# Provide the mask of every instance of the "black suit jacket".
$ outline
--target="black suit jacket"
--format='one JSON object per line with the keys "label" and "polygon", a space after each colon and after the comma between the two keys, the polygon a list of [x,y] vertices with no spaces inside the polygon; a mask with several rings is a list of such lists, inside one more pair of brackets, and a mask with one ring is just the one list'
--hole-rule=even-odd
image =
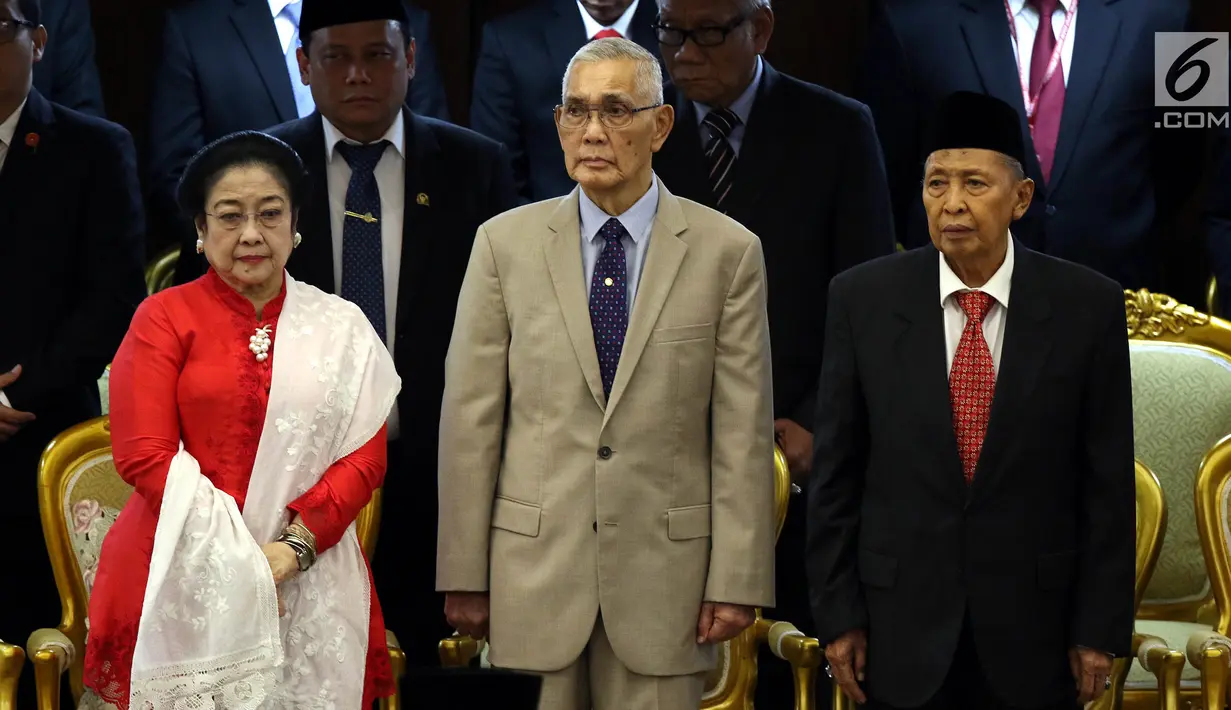
{"label": "black suit jacket", "polygon": [[[38,523],[35,489],[38,452],[62,430],[100,414],[97,381],[123,338],[136,307],[144,297],[143,248],[144,219],[137,176],[135,149],[130,134],[118,125],[52,104],[32,89],[17,124],[15,138],[0,173],[0,292],[9,306],[0,330],[0,372],[22,365],[21,379],[3,390],[15,409],[32,412],[39,418],[0,447],[1,486],[6,494],[17,490],[21,502],[13,508]],[[30,539],[31,550],[42,551],[40,534]]]}
{"label": "black suit jacket", "polygon": [[41,22],[48,32],[48,43],[42,58],[33,68],[33,86],[48,100],[74,110],[101,117],[105,114],[98,71],[94,61],[95,43],[91,23],[89,0],[41,0]]}
{"label": "black suit jacket", "polygon": [[[561,82],[569,61],[588,39],[576,0],[540,0],[535,4],[487,23],[484,27],[479,59],[474,73],[470,123],[473,129],[502,143],[510,149],[518,191],[526,201],[536,201],[564,195],[576,186],[568,174],[560,148],[553,111],[561,101]],[[644,0],[638,5],[629,29],[630,38],[660,58],[660,53],[652,26],[656,15],[656,3]]]}
{"label": "black suit jacket", "polygon": [[1036,181],[1036,195],[1028,213],[1014,226],[1014,235],[1030,248],[1088,266],[1130,288],[1159,288],[1161,246],[1156,238],[1159,224],[1169,219],[1195,185],[1198,172],[1190,167],[1200,154],[1200,131],[1154,129],[1162,110],[1154,108],[1154,31],[1184,31],[1188,13],[1188,0],[1088,0],[1080,4],[1074,29],[1076,39],[1050,185],[1044,183],[1025,119],[1022,92],[1003,0],[878,0],[858,95],[872,110],[886,157],[900,242],[911,248],[929,243],[921,199],[924,141],[938,102],[954,90],[990,93],[1018,109],[1028,154],[1026,173]]}
{"label": "black suit jacket", "polygon": [[[764,248],[769,290],[768,305],[773,351],[775,417],[787,417],[810,429],[815,408],[815,389],[820,370],[828,283],[831,277],[858,263],[894,252],[894,233],[888,189],[879,146],[868,108],[830,90],[779,73],[766,62],[741,144],[731,188],[724,204],[728,215],[759,236]],[[714,207],[696,109],[669,85],[666,99],[676,107],[675,129],[653,161],[655,171],[674,194]]]}
{"label": "black suit jacket", "polygon": [[1131,386],[1122,292],[1115,283],[1087,269],[1031,251],[1017,241],[1002,351],[987,433],[972,484],[965,484],[952,423],[937,250],[927,246],[853,268],[833,280],[815,431],[814,471],[809,490],[808,571],[814,614],[824,643],[855,627],[869,630],[867,682],[876,699],[908,708],[926,701],[943,683],[967,612],[985,676],[998,695],[1012,706],[1041,707],[1075,697],[1066,653],[1074,644],[1128,656],[1133,624],[1135,512]]}
{"label": "black suit jacket", "polygon": [[[178,212],[175,196],[180,176],[189,159],[203,146],[220,137],[241,130],[262,130],[298,118],[293,89],[268,3],[263,0],[197,0],[168,12],[160,60],[155,75],[150,114],[147,161],[149,199],[155,239],[164,247],[179,242],[191,228]],[[447,119],[445,96],[437,71],[427,12],[408,5],[416,48],[416,73],[405,102],[416,114]]]}

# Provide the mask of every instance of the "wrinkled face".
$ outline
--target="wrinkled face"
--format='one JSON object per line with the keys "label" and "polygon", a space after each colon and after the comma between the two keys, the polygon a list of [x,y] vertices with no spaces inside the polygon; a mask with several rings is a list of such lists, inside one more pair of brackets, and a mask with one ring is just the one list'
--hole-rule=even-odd
{"label": "wrinkled face", "polygon": [[[608,128],[599,117],[599,111],[594,111],[583,126],[575,128],[557,126],[569,176],[593,193],[607,192],[648,176],[651,171],[651,156],[661,148],[670,131],[673,121],[673,113],[669,105],[632,113],[630,124],[620,128]],[[656,99],[638,94],[636,83],[636,63],[630,60],[577,63],[573,68],[565,94],[564,111],[574,113],[586,111],[585,106],[607,106],[610,113],[616,108],[629,111],[653,105]]]}
{"label": "wrinkled face", "polygon": [[[20,11],[17,0],[0,0],[0,102],[20,104],[29,91],[32,80],[32,68],[34,63],[41,60],[47,39],[47,32],[43,27],[32,28],[19,24],[27,19]],[[9,34],[13,35],[12,41],[4,41]],[[9,116],[0,116],[1,122]]]}
{"label": "wrinkled face", "polygon": [[607,26],[614,24],[632,4],[632,0],[580,0],[581,4],[590,15],[600,24]]}
{"label": "wrinkled face", "polygon": [[374,134],[379,137],[395,119],[405,100],[409,82],[414,74],[414,42],[407,49],[401,30],[395,22],[379,20],[327,27],[313,32],[309,40],[309,54],[299,51],[300,70],[310,86],[316,106],[327,119],[352,138]]}
{"label": "wrinkled face", "polygon": [[[713,106],[729,106],[742,94],[755,74],[756,58],[766,50],[773,28],[773,13],[764,7],[749,13],[742,11],[741,3],[734,0],[660,0],[660,23],[670,30],[659,33],[661,53],[672,82],[687,99]],[[697,33],[681,45],[675,46],[672,29]],[[662,41],[663,37],[671,40],[671,45]],[[698,35],[701,43],[712,46],[699,46]]]}
{"label": "wrinkled face", "polygon": [[222,174],[207,195],[204,217],[197,221],[198,235],[204,243],[204,253],[209,263],[224,280],[238,290],[258,289],[280,279],[293,245],[296,219],[287,189],[269,168],[259,165],[232,167]]}
{"label": "wrinkled face", "polygon": [[977,149],[939,150],[930,156],[925,167],[923,197],[931,239],[935,247],[949,258],[961,261],[1000,258],[1006,248],[1010,224],[1025,214],[1033,195],[1034,184],[1030,179],[1017,180],[1001,155],[993,151]]}

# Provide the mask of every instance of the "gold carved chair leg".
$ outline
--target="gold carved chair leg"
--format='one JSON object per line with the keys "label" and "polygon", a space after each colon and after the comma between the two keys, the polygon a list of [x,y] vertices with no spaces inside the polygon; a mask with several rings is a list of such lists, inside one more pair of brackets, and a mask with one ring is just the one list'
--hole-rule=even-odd
{"label": "gold carved chair leg", "polygon": [[38,710],[60,710],[60,701],[61,677],[73,665],[76,654],[76,648],[66,635],[57,629],[45,629],[32,632],[27,644],[27,652],[35,671],[35,678]]}
{"label": "gold carved chair leg", "polygon": [[0,642],[0,710],[16,710],[16,695],[20,678],[25,660],[25,653],[20,647]]}
{"label": "gold carved chair leg", "polygon": [[1134,637],[1134,650],[1140,663],[1158,679],[1159,697],[1159,710],[1181,710],[1180,692],[1181,675],[1185,664],[1185,653],[1168,647],[1162,638],[1137,634]]}
{"label": "gold carved chair leg", "polygon": [[795,710],[816,710],[815,683],[819,669],[824,663],[823,649],[817,639],[807,637],[792,624],[785,622],[777,622],[761,619],[758,623],[758,635],[764,635],[765,639],[774,655],[790,664],[793,671],[795,690]]}
{"label": "gold carved chair leg", "polygon": [[1228,678],[1231,673],[1231,639],[1214,631],[1194,633],[1189,639],[1186,650],[1189,663],[1201,673],[1201,707],[1205,710],[1225,710],[1228,685]]}
{"label": "gold carved chair leg", "polygon": [[399,689],[393,696],[380,699],[379,704],[380,710],[402,710],[400,686],[406,670],[406,657],[395,634],[391,630],[386,630],[386,640],[389,651],[392,671],[395,687]]}

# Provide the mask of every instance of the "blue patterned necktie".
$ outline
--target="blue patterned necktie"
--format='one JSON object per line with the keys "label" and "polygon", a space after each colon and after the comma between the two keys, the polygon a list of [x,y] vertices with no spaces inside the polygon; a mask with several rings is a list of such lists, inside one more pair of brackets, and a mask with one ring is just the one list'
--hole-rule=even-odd
{"label": "blue patterned necktie", "polygon": [[624,342],[628,321],[627,296],[627,276],[625,252],[622,239],[629,234],[617,218],[610,218],[600,230],[599,235],[606,243],[595,265],[590,292],[590,313],[604,393],[610,395]]}
{"label": "blue patterned necktie", "polygon": [[382,340],[386,341],[386,317],[383,270],[380,196],[374,170],[390,142],[384,141],[367,145],[356,145],[340,141],[335,147],[349,165],[352,171],[346,195],[343,233],[342,266],[342,297],[358,305],[368,318]]}
{"label": "blue patterned necktie", "polygon": [[302,6],[302,0],[296,0],[285,6],[281,14],[291,21],[294,31],[285,53],[290,81],[296,103],[298,116],[302,118],[308,116],[315,110],[315,106],[310,87],[303,84],[296,51],[300,43],[299,25]]}

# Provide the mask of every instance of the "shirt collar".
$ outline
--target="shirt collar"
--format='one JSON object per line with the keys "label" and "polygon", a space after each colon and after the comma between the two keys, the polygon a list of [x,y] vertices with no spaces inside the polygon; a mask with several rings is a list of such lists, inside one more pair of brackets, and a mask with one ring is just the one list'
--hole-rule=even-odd
{"label": "shirt collar", "polygon": [[940,292],[940,304],[942,308],[950,297],[957,293],[968,291],[981,291],[986,293],[1003,307],[1007,308],[1009,299],[1011,282],[1014,260],[1014,240],[1010,232],[1005,258],[1003,262],[986,284],[976,289],[972,289],[966,286],[951,268],[945,259],[943,253],[939,254]]}
{"label": "shirt collar", "polygon": [[[754,77],[741,95],[733,102],[729,108],[740,120],[742,126],[747,124],[763,74],[763,60],[758,55]],[[699,126],[713,107],[697,102],[693,102],[697,115],[697,121]]]}
{"label": "shirt collar", "polygon": [[[1008,0],[1010,10],[1013,16],[1016,17],[1022,14],[1026,7],[1028,0]],[[1067,0],[1059,0],[1057,9],[1063,11],[1067,11],[1068,7],[1067,8],[1068,3]]]}
{"label": "shirt collar", "polygon": [[24,100],[15,111],[2,122],[0,122],[0,143],[11,148],[16,131],[17,124],[28,100]]}
{"label": "shirt collar", "polygon": [[268,0],[268,2],[272,16],[276,18],[282,14],[286,7],[302,0]]}
{"label": "shirt collar", "polygon": [[[616,217],[636,244],[641,244],[648,236],[657,212],[659,197],[659,189],[657,176],[653,175],[650,187],[645,194],[627,210]],[[579,188],[579,210],[582,238],[592,243],[596,240],[601,229],[612,216],[606,213],[587,196],[584,190]]]}
{"label": "shirt collar", "polygon": [[[326,146],[326,163],[331,163],[335,156],[335,148],[338,142],[342,141],[359,146],[358,142],[346,137],[326,118],[322,115]],[[404,116],[400,110],[394,122],[381,138],[391,143],[400,156],[405,157],[404,147],[405,143]]]}
{"label": "shirt collar", "polygon": [[606,28],[595,20],[578,0],[577,6],[585,26],[587,40],[592,39],[596,34],[604,29],[612,29],[618,32],[623,38],[628,38],[631,24],[640,0],[634,0],[616,22]]}

